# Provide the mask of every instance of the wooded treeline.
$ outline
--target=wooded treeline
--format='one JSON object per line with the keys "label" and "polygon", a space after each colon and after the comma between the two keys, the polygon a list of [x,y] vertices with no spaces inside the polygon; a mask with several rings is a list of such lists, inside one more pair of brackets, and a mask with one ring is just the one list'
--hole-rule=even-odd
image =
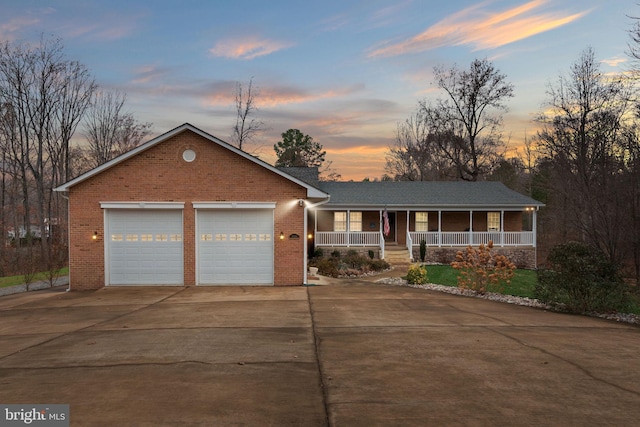
{"label": "wooded treeline", "polygon": [[404,122],[398,125],[395,142],[388,150],[386,170],[392,180],[496,180],[547,205],[540,211],[538,225],[539,259],[543,260],[550,249],[557,244],[573,240],[587,243],[600,249],[612,263],[624,268],[628,277],[640,278],[640,108],[634,74],[608,75],[602,72],[594,51],[589,48],[582,52],[567,72],[548,84],[546,103],[535,119],[539,130],[529,137],[517,156],[507,158],[501,128],[506,98],[511,96],[511,86],[493,65],[486,60],[475,60],[467,71],[454,68],[447,71],[435,68],[436,84],[446,95],[434,103],[420,101],[416,111]]}
{"label": "wooded treeline", "polygon": [[[125,95],[119,93],[99,90],[94,78],[85,65],[66,57],[61,40],[43,38],[35,45],[5,42],[0,45],[0,147],[1,153],[0,165],[2,174],[0,184],[0,228],[4,237],[0,249],[0,275],[23,274],[27,277],[37,271],[55,270],[65,265],[67,256],[66,239],[66,202],[61,194],[53,192],[54,188],[93,166],[100,164],[137,145],[150,131],[150,124],[137,122],[130,113],[124,112]],[[83,139],[85,144],[71,144],[74,137]]]}

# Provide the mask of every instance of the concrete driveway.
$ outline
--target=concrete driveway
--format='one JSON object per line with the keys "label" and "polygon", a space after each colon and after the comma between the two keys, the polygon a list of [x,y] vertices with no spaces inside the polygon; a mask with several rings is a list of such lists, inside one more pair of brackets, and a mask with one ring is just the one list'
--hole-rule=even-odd
{"label": "concrete driveway", "polygon": [[0,403],[61,403],[70,405],[71,425],[142,425],[371,426],[466,426],[533,425],[537,426],[636,425],[640,422],[640,329],[634,326],[410,288],[351,281],[337,281],[331,286],[284,288],[225,287],[221,288],[108,288],[92,292],[43,291],[0,297]]}

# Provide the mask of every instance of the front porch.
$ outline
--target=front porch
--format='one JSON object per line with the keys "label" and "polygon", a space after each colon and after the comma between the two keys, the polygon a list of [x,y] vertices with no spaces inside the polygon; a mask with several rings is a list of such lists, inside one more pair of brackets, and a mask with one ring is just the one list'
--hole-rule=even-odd
{"label": "front porch", "polygon": [[536,208],[527,208],[521,211],[499,209],[501,210],[396,210],[387,212],[383,209],[372,210],[356,209],[338,210],[322,209],[316,210],[310,223],[314,229],[308,230],[315,248],[369,248],[379,250],[381,259],[385,259],[385,246],[390,245],[407,248],[410,260],[417,259],[421,241],[425,242],[428,252],[454,254],[462,247],[475,246],[493,241],[494,247],[503,248],[531,249],[535,256],[536,238]]}

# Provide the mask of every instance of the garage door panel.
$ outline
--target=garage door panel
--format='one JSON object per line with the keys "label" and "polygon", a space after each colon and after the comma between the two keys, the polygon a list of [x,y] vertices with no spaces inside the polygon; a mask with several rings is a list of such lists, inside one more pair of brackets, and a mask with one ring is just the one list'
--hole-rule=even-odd
{"label": "garage door panel", "polygon": [[198,210],[198,231],[200,238],[198,244],[198,284],[273,284],[273,209],[222,210]]}
{"label": "garage door panel", "polygon": [[184,283],[183,271],[182,210],[140,210],[118,209],[107,211],[109,238],[108,250],[109,254],[109,284],[116,285],[179,285]]}

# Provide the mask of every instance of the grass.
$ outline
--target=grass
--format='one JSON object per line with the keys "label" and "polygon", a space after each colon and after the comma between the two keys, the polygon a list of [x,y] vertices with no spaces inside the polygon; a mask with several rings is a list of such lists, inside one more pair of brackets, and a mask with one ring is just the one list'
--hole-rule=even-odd
{"label": "grass", "polygon": [[[514,277],[509,285],[505,286],[504,294],[522,297],[534,298],[534,291],[537,281],[537,272],[533,270],[516,269],[514,273]],[[457,287],[457,271],[449,265],[427,265],[427,274],[430,283],[448,286]],[[640,315],[640,295],[632,294],[630,306],[625,312]]]}
{"label": "grass", "polygon": [[[533,298],[534,289],[537,282],[537,275],[535,270],[529,270],[519,269],[514,272],[514,277],[509,285],[505,287],[505,294],[523,297]],[[449,265],[427,265],[427,273],[430,283],[448,286],[457,287],[457,281],[458,271]]]}
{"label": "grass", "polygon": [[[19,285],[24,283],[24,275],[17,275],[13,276],[0,277],[0,288],[2,288]],[[48,280],[48,272],[40,272],[35,275],[31,283],[43,280]],[[60,270],[59,270],[58,274],[61,276],[67,275],[69,271],[68,267],[66,267]]]}

